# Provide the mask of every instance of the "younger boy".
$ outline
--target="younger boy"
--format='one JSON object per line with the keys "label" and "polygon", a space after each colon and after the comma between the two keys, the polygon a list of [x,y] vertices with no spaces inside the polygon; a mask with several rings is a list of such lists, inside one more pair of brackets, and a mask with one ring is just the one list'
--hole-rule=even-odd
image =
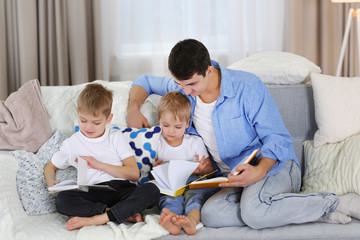
{"label": "younger boy", "polygon": [[150,183],[144,184],[138,187],[133,183],[139,179],[139,172],[133,151],[120,131],[106,127],[111,121],[113,116],[111,112],[112,102],[112,92],[108,90],[99,84],[88,84],[79,96],[77,112],[79,120],[79,131],[64,141],[59,151],[54,154],[51,160],[44,168],[44,175],[48,188],[58,183],[55,179],[55,172],[59,169],[64,169],[70,166],[77,167],[77,160],[79,156],[88,162],[87,175],[87,184],[108,185],[117,191],[89,190],[89,192],[69,191],[60,192],[56,199],[56,208],[59,213],[70,216],[75,216],[68,221],[66,226],[69,231],[89,225],[102,225],[109,221],[120,223],[125,221],[138,222],[143,221],[140,211],[159,203],[159,191],[155,185]]}
{"label": "younger boy", "polygon": [[[193,135],[185,134],[185,130],[189,127],[191,112],[191,105],[189,99],[181,93],[176,91],[172,91],[163,96],[160,101],[158,108],[158,116],[160,125],[162,129],[158,150],[157,160],[154,164],[155,167],[165,161],[177,161],[175,159],[194,161],[200,162],[198,168],[194,172],[187,181],[189,183],[199,177],[194,175],[203,175],[212,172],[214,169],[209,158],[205,145],[200,137]],[[200,211],[201,207],[206,200],[218,190],[214,189],[202,189],[200,190],[188,190],[183,196],[173,197],[165,195],[161,195],[160,199],[159,206],[162,211],[160,219],[160,224],[172,234],[176,235],[180,234],[181,226],[187,234],[191,235],[196,233],[196,226],[200,220]],[[201,162],[199,156],[202,156]]]}

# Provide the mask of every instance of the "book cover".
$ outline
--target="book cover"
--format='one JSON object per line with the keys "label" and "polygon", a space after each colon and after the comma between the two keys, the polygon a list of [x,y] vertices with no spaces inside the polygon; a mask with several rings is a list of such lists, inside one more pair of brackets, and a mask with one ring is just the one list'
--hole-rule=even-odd
{"label": "book cover", "polygon": [[[200,181],[199,182],[200,179],[197,180],[190,183],[189,185],[189,189],[194,189],[213,188],[219,188],[219,184],[222,183],[227,183],[232,182],[226,177],[217,177],[215,178],[208,179]],[[252,153],[244,158],[233,168],[231,172],[233,175],[237,175],[241,173],[235,170],[239,165],[249,163],[253,160],[259,150],[260,149],[255,149]]]}

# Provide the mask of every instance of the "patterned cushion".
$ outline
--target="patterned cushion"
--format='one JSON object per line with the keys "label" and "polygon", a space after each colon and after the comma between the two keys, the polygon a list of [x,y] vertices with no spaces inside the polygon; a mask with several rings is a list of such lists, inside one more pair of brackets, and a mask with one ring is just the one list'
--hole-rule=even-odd
{"label": "patterned cushion", "polygon": [[[128,140],[131,147],[134,151],[134,155],[138,166],[140,171],[140,175],[139,179],[137,183],[139,185],[148,181],[150,176],[150,171],[155,160],[158,144],[161,132],[161,128],[159,126],[155,126],[151,128],[144,128],[140,129],[134,128],[122,128],[122,129],[117,126],[113,126],[114,129],[118,129],[122,131],[122,132]],[[75,132],[79,131],[79,127],[75,125]]]}
{"label": "patterned cushion", "polygon": [[134,150],[135,156],[140,172],[140,177],[138,181],[138,185],[144,183],[148,181],[150,176],[150,171],[155,160],[158,144],[161,133],[161,128],[158,126],[154,126],[156,127],[139,129],[135,128],[127,128],[122,131],[124,135],[128,138],[130,146]]}
{"label": "patterned cushion", "polygon": [[[56,212],[55,203],[55,198],[49,194],[46,185],[43,174],[43,168],[50,160],[53,154],[58,151],[62,143],[67,137],[59,130],[54,133],[54,134],[39,150],[36,154],[20,150],[10,152],[10,155],[16,158],[19,164],[19,168],[17,172],[16,180],[19,197],[24,209],[28,215],[38,215]],[[76,169],[73,167],[63,170],[60,169],[56,172],[55,179],[60,182],[69,179],[76,179]]]}

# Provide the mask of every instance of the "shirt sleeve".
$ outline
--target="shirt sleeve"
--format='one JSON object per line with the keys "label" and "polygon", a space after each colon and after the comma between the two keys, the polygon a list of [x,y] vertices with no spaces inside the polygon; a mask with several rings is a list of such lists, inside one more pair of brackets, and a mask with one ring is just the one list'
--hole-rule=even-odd
{"label": "shirt sleeve", "polygon": [[173,78],[164,77],[160,77],[147,75],[143,75],[136,78],[132,85],[137,85],[142,87],[146,90],[149,95],[153,93],[156,94],[160,95],[164,95],[168,92],[174,90],[180,91],[183,92],[183,91],[179,89],[178,85],[174,82]]}
{"label": "shirt sleeve", "polygon": [[206,147],[201,137],[193,135],[193,137],[195,142],[196,143],[192,145],[195,147],[194,152],[199,155],[199,160],[201,160],[204,155],[206,159],[209,155]]}
{"label": "shirt sleeve", "polygon": [[56,167],[59,169],[65,169],[69,167],[70,166],[69,159],[70,154],[69,143],[69,139],[66,139],[63,143],[58,152],[57,152],[52,156],[51,161],[54,165]]}
{"label": "shirt sleeve", "polygon": [[255,128],[259,138],[263,145],[260,149],[259,159],[265,157],[277,160],[281,162],[286,162],[292,154],[290,152],[292,148],[292,139],[285,125],[275,102],[270,93],[262,82],[258,81],[251,89],[248,96],[247,95],[249,109],[247,109],[248,113],[253,125]]}
{"label": "shirt sleeve", "polygon": [[116,151],[121,160],[121,161],[129,157],[134,156],[134,151],[133,151],[125,137],[121,131],[117,131],[117,140],[115,143],[115,145]]}

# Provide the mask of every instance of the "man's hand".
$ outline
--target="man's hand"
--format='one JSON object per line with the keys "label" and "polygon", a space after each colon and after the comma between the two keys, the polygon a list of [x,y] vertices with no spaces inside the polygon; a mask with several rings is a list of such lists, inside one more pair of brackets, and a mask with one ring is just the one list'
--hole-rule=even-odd
{"label": "man's hand", "polygon": [[127,110],[127,125],[128,127],[137,128],[149,128],[150,126],[147,120],[137,107],[132,106],[132,107],[129,106]]}
{"label": "man's hand", "polygon": [[263,170],[265,169],[260,168],[257,166],[253,166],[249,164],[243,164],[237,167],[237,170],[241,173],[238,175],[233,175],[231,172],[228,176],[228,179],[232,182],[228,183],[222,183],[218,185],[221,187],[246,187],[262,179],[266,175],[266,171]]}
{"label": "man's hand", "polygon": [[148,96],[148,95],[147,91],[143,88],[139,86],[136,85],[131,88],[129,95],[129,101],[127,109],[127,123],[128,127],[141,128],[148,128],[150,127],[148,122],[144,115],[141,113],[140,108]]}
{"label": "man's hand", "polygon": [[247,187],[252,184],[257,182],[266,176],[267,172],[276,164],[277,160],[272,159],[268,158],[262,158],[261,160],[260,158],[258,165],[254,166],[253,166],[249,164],[243,164],[238,166],[236,170],[241,173],[238,175],[234,175],[230,173],[227,178],[232,182],[228,183],[222,183],[218,185],[221,187]]}

